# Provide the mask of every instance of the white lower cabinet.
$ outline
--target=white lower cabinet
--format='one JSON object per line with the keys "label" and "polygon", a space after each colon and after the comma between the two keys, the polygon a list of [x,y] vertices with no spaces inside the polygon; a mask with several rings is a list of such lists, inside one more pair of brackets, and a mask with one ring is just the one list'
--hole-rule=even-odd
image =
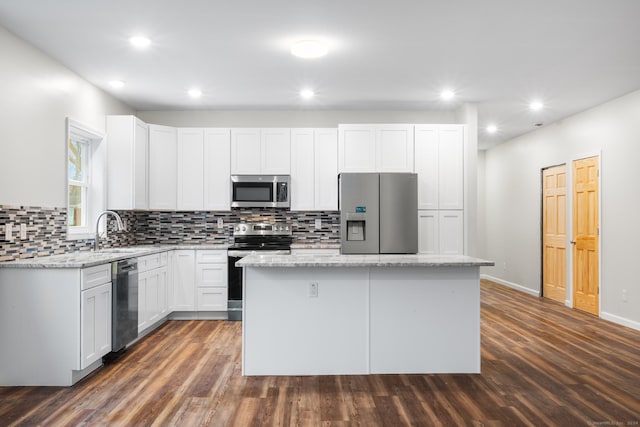
{"label": "white lower cabinet", "polygon": [[163,318],[168,313],[167,294],[168,263],[167,253],[163,252],[138,258],[139,271],[138,282],[138,333],[142,332]]}
{"label": "white lower cabinet", "polygon": [[445,211],[431,210],[419,210],[418,215],[419,243],[419,253],[424,254],[459,255],[464,254],[464,223],[462,210],[449,210]]}
{"label": "white lower cabinet", "polygon": [[175,311],[220,312],[227,312],[228,287],[227,280],[227,257],[226,250],[176,250],[174,254],[171,309]]}
{"label": "white lower cabinet", "polygon": [[81,293],[81,362],[80,369],[84,369],[92,364],[111,351],[112,341],[111,342],[112,298],[112,285],[110,280],[109,282],[83,291]]}

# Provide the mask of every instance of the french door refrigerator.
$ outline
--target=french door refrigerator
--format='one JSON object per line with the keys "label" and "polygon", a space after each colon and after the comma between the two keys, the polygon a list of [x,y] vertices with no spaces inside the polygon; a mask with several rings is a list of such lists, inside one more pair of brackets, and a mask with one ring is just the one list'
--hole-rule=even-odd
{"label": "french door refrigerator", "polygon": [[346,254],[405,254],[418,253],[417,189],[417,175],[412,173],[341,173],[339,177],[339,207],[341,215],[341,253]]}

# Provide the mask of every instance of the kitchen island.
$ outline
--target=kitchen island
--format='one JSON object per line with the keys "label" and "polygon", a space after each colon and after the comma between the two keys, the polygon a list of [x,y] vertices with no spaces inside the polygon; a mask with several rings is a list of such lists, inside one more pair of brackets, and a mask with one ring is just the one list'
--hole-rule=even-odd
{"label": "kitchen island", "polygon": [[490,261],[464,256],[398,255],[251,255],[238,262],[244,269],[243,357],[243,375],[317,375],[425,373],[480,373],[480,300],[479,267],[494,265]]}

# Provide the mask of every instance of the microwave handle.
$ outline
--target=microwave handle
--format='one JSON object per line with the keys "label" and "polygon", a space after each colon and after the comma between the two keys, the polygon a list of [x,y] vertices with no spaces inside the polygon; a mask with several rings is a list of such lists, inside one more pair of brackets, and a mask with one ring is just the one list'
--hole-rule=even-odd
{"label": "microwave handle", "polygon": [[277,202],[286,202],[288,199],[288,186],[286,182],[277,182],[276,196]]}

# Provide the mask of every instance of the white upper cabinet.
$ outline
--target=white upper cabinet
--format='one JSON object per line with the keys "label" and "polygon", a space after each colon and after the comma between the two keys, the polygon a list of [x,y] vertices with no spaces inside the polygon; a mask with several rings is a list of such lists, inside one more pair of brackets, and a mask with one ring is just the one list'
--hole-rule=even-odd
{"label": "white upper cabinet", "polygon": [[265,129],[241,128],[239,129],[231,129],[231,174],[263,174],[286,175],[290,174],[290,129],[272,128]]}
{"label": "white upper cabinet", "polygon": [[417,125],[415,129],[415,170],[418,175],[418,209],[463,209],[464,171],[464,125]]}
{"label": "white upper cabinet", "polygon": [[259,173],[261,164],[260,149],[260,129],[248,128],[231,129],[231,174],[252,174]]}
{"label": "white upper cabinet", "polygon": [[134,116],[107,116],[107,170],[108,196],[107,205],[109,209],[122,210],[140,210],[148,208],[147,176],[148,170],[148,125]]}
{"label": "white upper cabinet", "polygon": [[204,210],[230,210],[230,129],[226,128],[204,129]]}
{"label": "white upper cabinet", "polygon": [[439,171],[439,209],[463,209],[464,169],[464,126],[460,125],[440,126],[439,162],[440,166]]}
{"label": "white upper cabinet", "polygon": [[338,210],[338,138],[337,129],[333,128],[327,128],[325,129],[316,129],[314,133],[315,183],[315,210]]}
{"label": "white upper cabinet", "polygon": [[418,175],[418,209],[438,209],[438,191],[439,159],[438,151],[439,143],[439,130],[438,125],[420,125],[415,127],[415,170]]}
{"label": "white upper cabinet", "polygon": [[376,131],[374,125],[339,125],[339,172],[376,172],[376,149],[375,145],[376,135]]}
{"label": "white upper cabinet", "polygon": [[337,129],[332,128],[322,129],[300,128],[291,130],[291,210],[297,211],[324,210],[337,210]]}
{"label": "white upper cabinet", "polygon": [[178,130],[178,138],[177,173],[178,177],[177,182],[177,210],[201,210],[204,206],[204,130],[199,128],[182,128]]}
{"label": "white upper cabinet", "polygon": [[177,201],[177,133],[175,128],[166,126],[154,125],[149,125],[149,209],[166,210],[175,210]]}
{"label": "white upper cabinet", "polygon": [[291,166],[290,153],[290,129],[275,128],[273,129],[261,129],[261,143],[260,147],[261,165],[260,173],[264,174],[283,175],[289,175]]}
{"label": "white upper cabinet", "polygon": [[315,206],[315,169],[314,146],[314,129],[292,129],[291,136],[291,210],[296,211],[314,210]]}
{"label": "white upper cabinet", "polygon": [[339,125],[339,172],[414,172],[414,144],[413,125]]}
{"label": "white upper cabinet", "polygon": [[378,172],[414,172],[414,125],[383,125],[376,128],[376,168]]}

